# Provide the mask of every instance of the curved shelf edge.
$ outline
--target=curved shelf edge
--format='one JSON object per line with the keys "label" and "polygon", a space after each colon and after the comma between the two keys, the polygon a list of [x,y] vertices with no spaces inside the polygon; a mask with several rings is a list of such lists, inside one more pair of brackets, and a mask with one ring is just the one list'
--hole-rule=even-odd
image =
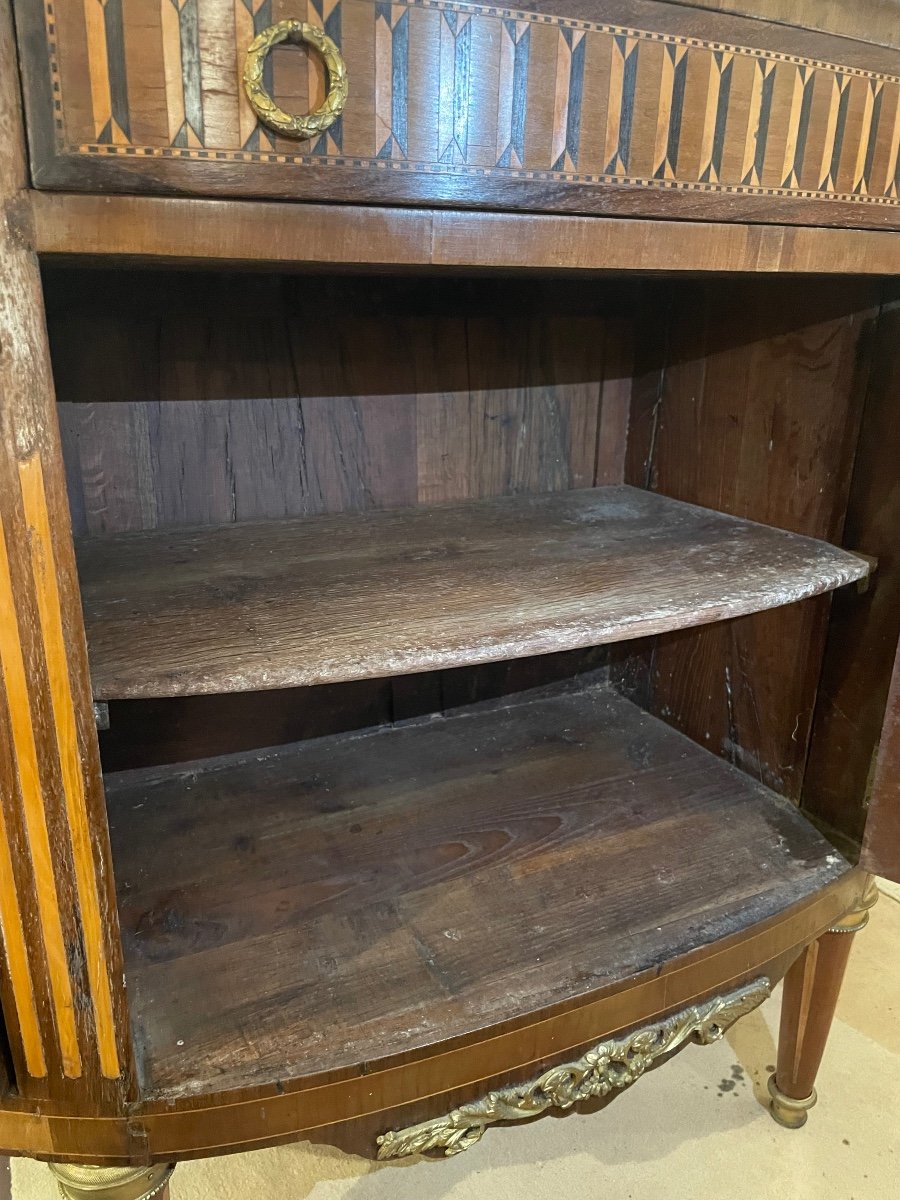
{"label": "curved shelf edge", "polygon": [[0,1145],[4,1152],[63,1161],[116,1165],[187,1159],[287,1142],[302,1136],[327,1142],[338,1124],[376,1117],[383,1130],[438,1115],[467,1095],[479,1095],[513,1076],[525,1077],[607,1036],[653,1020],[711,996],[730,991],[765,975],[775,984],[804,946],[817,937],[862,898],[868,875],[854,867],[819,892],[769,920],[668,963],[660,972],[649,971],[598,997],[595,992],[582,1003],[525,1025],[453,1048],[439,1043],[424,1057],[334,1081],[309,1076],[279,1087],[267,1086],[173,1101],[153,1101],[134,1106],[127,1115],[74,1116],[52,1105],[0,1099]]}
{"label": "curved shelf edge", "polygon": [[195,529],[125,533],[82,538],[77,551],[95,700],[139,699],[308,686],[483,664],[643,637],[750,614],[796,602],[864,578],[870,567],[862,558],[821,541],[709,510],[641,489],[619,485],[573,491]]}

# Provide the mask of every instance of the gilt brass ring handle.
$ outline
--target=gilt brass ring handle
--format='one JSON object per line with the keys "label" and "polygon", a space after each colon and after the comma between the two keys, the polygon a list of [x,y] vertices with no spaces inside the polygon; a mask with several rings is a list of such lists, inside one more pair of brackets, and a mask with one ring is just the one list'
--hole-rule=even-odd
{"label": "gilt brass ring handle", "polygon": [[[337,120],[343,110],[348,95],[348,83],[346,65],[334,41],[320,28],[298,20],[284,20],[265,29],[255,37],[247,52],[243,76],[244,87],[250,103],[260,120],[269,128],[288,137],[308,139],[323,133]],[[292,115],[279,107],[265,89],[263,82],[263,71],[266,57],[274,46],[285,41],[295,44],[306,43],[318,51],[326,65],[329,84],[327,96],[322,106],[314,112],[303,115]]]}

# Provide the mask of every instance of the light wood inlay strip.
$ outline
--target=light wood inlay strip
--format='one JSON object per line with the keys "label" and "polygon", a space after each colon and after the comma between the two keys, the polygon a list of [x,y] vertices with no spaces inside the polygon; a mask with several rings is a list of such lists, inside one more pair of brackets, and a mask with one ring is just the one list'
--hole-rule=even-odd
{"label": "light wood inlay strip", "polygon": [[172,4],[165,2],[160,5],[160,16],[162,28],[162,47],[166,94],[166,104],[170,142],[174,142],[185,120],[182,55],[181,51],[179,11]]}
{"label": "light wood inlay strip", "polygon": [[900,99],[898,99],[895,114],[887,166],[884,182],[884,191],[889,194],[896,171],[898,156],[900,149]]}
{"label": "light wood inlay strip", "polygon": [[[652,164],[652,169],[654,173],[666,164],[670,123],[671,119],[675,71],[675,63],[663,47],[656,126]],[[672,173],[668,170],[666,177],[672,177]]]}
{"label": "light wood inlay strip", "polygon": [[99,898],[94,868],[68,663],[61,618],[61,609],[40,456],[36,455],[19,464],[20,482],[26,519],[29,526],[31,556],[63,781],[94,1013],[101,1071],[108,1078],[118,1078],[120,1069]]}
{"label": "light wood inlay strip", "polygon": [[787,133],[780,175],[779,183],[788,180],[795,171],[795,160],[799,131],[799,123],[804,91],[804,80],[801,73],[801,67],[796,67],[794,75],[790,106],[790,110],[787,121]]}
{"label": "light wood inlay strip", "polygon": [[705,171],[712,161],[715,130],[721,84],[721,72],[714,55],[710,52],[708,56],[709,62],[708,88],[703,123],[703,130],[701,138],[699,165],[697,171],[698,178],[702,178]]}
{"label": "light wood inlay strip", "polygon": [[26,1068],[33,1077],[42,1078],[48,1074],[34,996],[33,983],[27,957],[22,918],[15,887],[9,839],[3,811],[0,806],[0,930],[16,1008],[16,1012]]}
{"label": "light wood inlay strip", "polygon": [[110,90],[110,76],[103,8],[98,0],[84,0],[85,28],[87,40],[90,69],[91,96],[95,131],[95,137],[100,138],[112,115],[112,102]]}
{"label": "light wood inlay strip", "polygon": [[819,187],[827,188],[831,173],[831,161],[833,154],[841,97],[841,78],[835,74],[831,82],[831,90],[824,142],[822,148],[821,163],[819,171]]}
{"label": "light wood inlay strip", "polygon": [[624,59],[614,40],[609,42],[610,60],[609,85],[607,103],[607,118],[602,170],[606,171],[609,164],[618,151],[624,72]]}
{"label": "light wood inlay strip", "polygon": [[19,636],[5,529],[0,524],[0,663],[7,694],[15,755],[30,853],[35,879],[38,916],[43,935],[64,1073],[68,1078],[80,1078],[82,1071],[72,992],[42,792],[24,658]]}
{"label": "light wood inlay strip", "polygon": [[[757,141],[759,133],[759,123],[765,74],[760,63],[753,72],[744,145],[744,152],[740,172],[740,180],[743,181],[753,167],[757,149]],[[758,184],[757,178],[751,181]]]}
{"label": "light wood inlay strip", "polygon": [[864,95],[863,114],[852,178],[852,186],[854,191],[860,189],[867,190],[867,184],[864,178],[866,159],[873,118],[876,92],[873,88],[867,86]]}

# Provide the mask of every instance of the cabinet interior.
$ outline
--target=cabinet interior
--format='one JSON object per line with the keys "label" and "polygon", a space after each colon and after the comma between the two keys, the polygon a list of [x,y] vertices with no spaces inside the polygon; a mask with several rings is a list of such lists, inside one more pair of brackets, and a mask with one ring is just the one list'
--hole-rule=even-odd
{"label": "cabinet interior", "polygon": [[[609,965],[609,984],[821,888],[840,862],[797,807],[850,853],[862,830],[867,782],[888,689],[890,654],[866,655],[900,634],[900,570],[888,550],[892,522],[877,492],[899,450],[886,399],[896,380],[897,303],[879,279],[339,275],[50,267],[44,275],[62,441],[96,691],[109,716],[100,736],[126,958],[144,1087],[155,1096],[272,1081],[280,1070],[323,1071],[486,1026],[501,995],[524,1015],[599,985],[577,971],[579,941]],[[614,887],[623,911],[598,931],[594,917]],[[311,548],[291,587],[290,553],[302,538]],[[216,663],[216,647],[231,645],[240,668]],[[280,964],[260,991],[260,956]],[[621,524],[621,509],[645,514],[633,527]],[[332,604],[316,608],[316,578]],[[548,619],[569,602],[571,621]]]}

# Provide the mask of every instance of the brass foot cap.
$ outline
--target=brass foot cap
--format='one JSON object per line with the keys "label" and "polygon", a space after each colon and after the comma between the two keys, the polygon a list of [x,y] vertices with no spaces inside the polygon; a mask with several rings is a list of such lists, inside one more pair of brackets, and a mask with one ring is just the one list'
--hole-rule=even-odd
{"label": "brass foot cap", "polygon": [[58,1183],[62,1196],[69,1200],[149,1200],[164,1189],[174,1169],[174,1164],[160,1164],[136,1168],[103,1167],[57,1163],[50,1162],[49,1167]]}
{"label": "brass foot cap", "polygon": [[802,1127],[808,1120],[808,1111],[817,1103],[817,1096],[814,1088],[807,1098],[797,1099],[786,1095],[779,1090],[776,1083],[776,1077],[773,1073],[769,1078],[767,1086],[771,1098],[770,1111],[772,1116],[775,1121],[786,1128],[795,1129]]}

